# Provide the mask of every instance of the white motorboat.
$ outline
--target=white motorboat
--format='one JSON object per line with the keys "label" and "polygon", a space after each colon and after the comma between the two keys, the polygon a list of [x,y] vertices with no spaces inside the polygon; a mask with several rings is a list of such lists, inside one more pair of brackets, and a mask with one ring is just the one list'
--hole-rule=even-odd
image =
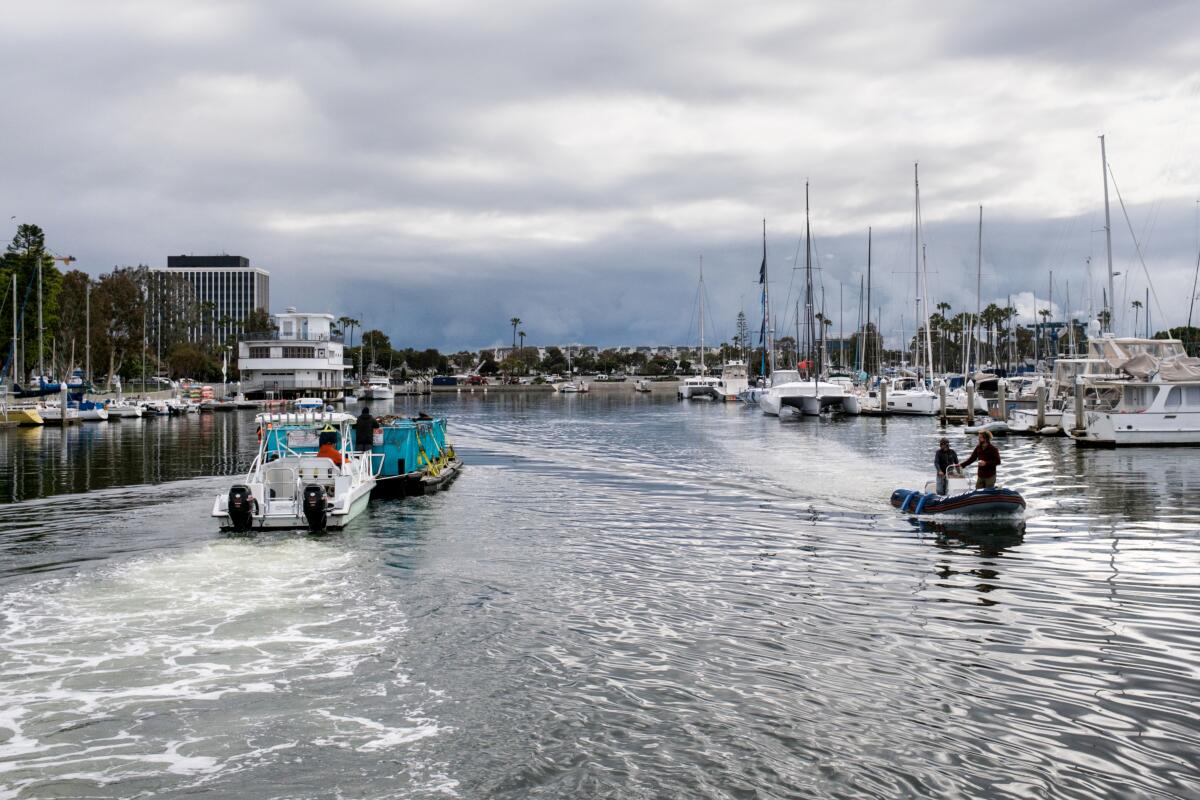
{"label": "white motorboat", "polygon": [[[222,529],[238,531],[285,529],[330,530],[342,528],[367,507],[376,479],[371,452],[353,452],[355,416],[340,412],[259,414],[255,420],[263,434],[257,454],[247,474],[214,499],[211,515],[219,520]],[[318,455],[323,437],[328,437],[337,457]]]}
{"label": "white motorboat", "polygon": [[159,400],[147,400],[142,402],[142,417],[148,417],[167,416],[171,413],[167,402]]}
{"label": "white motorboat", "polygon": [[758,404],[765,415],[780,416],[785,408],[807,415],[817,415],[825,411],[838,410],[850,414],[858,414],[860,410],[858,398],[841,384],[817,379],[802,379],[797,370],[776,370],[771,376],[770,386],[758,399]]}
{"label": "white motorboat", "polygon": [[[968,403],[968,393],[966,388],[960,387],[946,393],[946,406],[948,411],[963,414],[967,413]],[[973,400],[974,413],[985,415],[989,414],[988,400],[976,391]]]}
{"label": "white motorboat", "polygon": [[141,405],[123,400],[119,400],[110,402],[107,407],[109,412],[110,418],[114,417],[125,418],[141,418],[143,414]]}
{"label": "white motorboat", "polygon": [[634,391],[638,393],[650,393],[652,390],[649,379],[638,379],[634,384]]}
{"label": "white motorboat", "polygon": [[319,411],[324,409],[325,403],[321,398],[307,397],[302,397],[293,401],[293,405],[297,411]]}
{"label": "white motorboat", "polygon": [[741,393],[749,388],[747,364],[743,361],[728,361],[724,366],[716,388],[719,399],[726,401],[738,400]]}
{"label": "white motorboat", "polygon": [[939,396],[914,377],[905,377],[896,378],[887,389],[887,407],[883,410],[890,414],[920,416],[935,416],[939,413],[940,403]]}
{"label": "white motorboat", "polygon": [[360,387],[357,395],[359,399],[394,399],[395,394],[389,377],[385,374],[376,372],[370,374]]}
{"label": "white motorboat", "polygon": [[556,391],[563,394],[574,393],[587,393],[590,386],[581,380],[577,381],[570,381],[555,385]]}
{"label": "white motorboat", "polygon": [[69,404],[65,407],[58,403],[47,403],[38,410],[45,424],[58,426],[76,424],[82,420],[78,408],[73,407]]}

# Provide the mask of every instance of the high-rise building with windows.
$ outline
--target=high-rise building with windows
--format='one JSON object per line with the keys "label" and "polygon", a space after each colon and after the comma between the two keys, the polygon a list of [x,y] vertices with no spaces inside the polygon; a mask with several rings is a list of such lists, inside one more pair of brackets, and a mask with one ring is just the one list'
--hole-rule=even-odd
{"label": "high-rise building with windows", "polygon": [[[187,338],[191,341],[200,341],[207,338],[220,342],[245,334],[244,321],[254,309],[269,312],[269,271],[256,267],[251,267],[247,258],[233,255],[197,256],[168,256],[167,267],[152,270],[160,277],[157,289],[161,296],[176,294],[183,284],[190,289],[189,308],[186,316]],[[171,307],[170,303],[158,303],[164,307]]]}

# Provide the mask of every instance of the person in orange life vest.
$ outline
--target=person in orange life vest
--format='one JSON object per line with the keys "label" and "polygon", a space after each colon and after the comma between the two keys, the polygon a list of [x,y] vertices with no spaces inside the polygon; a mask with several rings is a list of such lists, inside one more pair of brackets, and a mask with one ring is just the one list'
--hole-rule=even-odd
{"label": "person in orange life vest", "polygon": [[331,459],[335,465],[340,466],[343,464],[343,456],[338,450],[336,445],[337,437],[336,431],[332,425],[328,425],[320,432],[318,440],[319,448],[317,452],[317,457],[325,457]]}

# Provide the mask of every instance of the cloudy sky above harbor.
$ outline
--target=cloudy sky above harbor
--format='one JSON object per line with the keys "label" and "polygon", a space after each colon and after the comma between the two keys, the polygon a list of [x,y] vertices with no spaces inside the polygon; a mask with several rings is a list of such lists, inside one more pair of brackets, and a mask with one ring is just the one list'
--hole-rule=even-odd
{"label": "cloudy sky above harbor", "polygon": [[28,2],[8,9],[0,77],[8,102],[0,124],[4,220],[42,225],[50,246],[95,275],[126,263],[164,265],[168,254],[237,253],[272,272],[272,311],[288,305],[355,316],[406,346],[475,347],[508,342],[515,315],[533,343],[681,343],[693,339],[697,265],[704,256],[711,336],[730,339],[739,308],[759,327],[757,276],[764,216],[776,313],[797,297],[791,270],[803,231],[805,181],[811,184],[812,220],[827,312],[837,324],[841,293],[847,330],[856,324],[869,227],[874,228],[873,299],[890,337],[913,320],[913,162],[919,162],[932,301],[974,308],[977,208],[984,205],[983,303],[1010,296],[1025,315],[1047,304],[1052,269],[1056,312],[1098,310],[1105,271],[1099,133],[1107,134],[1109,160],[1130,220],[1111,189],[1118,328],[1132,328],[1131,300],[1143,298],[1148,284],[1128,228],[1135,230],[1153,283],[1153,323],[1184,324],[1197,260],[1200,8],[1192,3],[832,3],[530,2],[120,2]]}

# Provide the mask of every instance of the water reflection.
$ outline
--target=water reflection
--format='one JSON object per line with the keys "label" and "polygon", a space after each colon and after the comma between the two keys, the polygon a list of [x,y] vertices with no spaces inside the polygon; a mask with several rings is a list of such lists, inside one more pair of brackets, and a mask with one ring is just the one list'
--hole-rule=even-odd
{"label": "water reflection", "polygon": [[0,432],[0,498],[9,503],[35,498],[87,492],[128,485],[153,484],[201,476],[235,474],[247,468],[257,445],[252,423],[253,411],[123,420],[116,422],[87,423],[63,428],[50,427],[20,428]]}

